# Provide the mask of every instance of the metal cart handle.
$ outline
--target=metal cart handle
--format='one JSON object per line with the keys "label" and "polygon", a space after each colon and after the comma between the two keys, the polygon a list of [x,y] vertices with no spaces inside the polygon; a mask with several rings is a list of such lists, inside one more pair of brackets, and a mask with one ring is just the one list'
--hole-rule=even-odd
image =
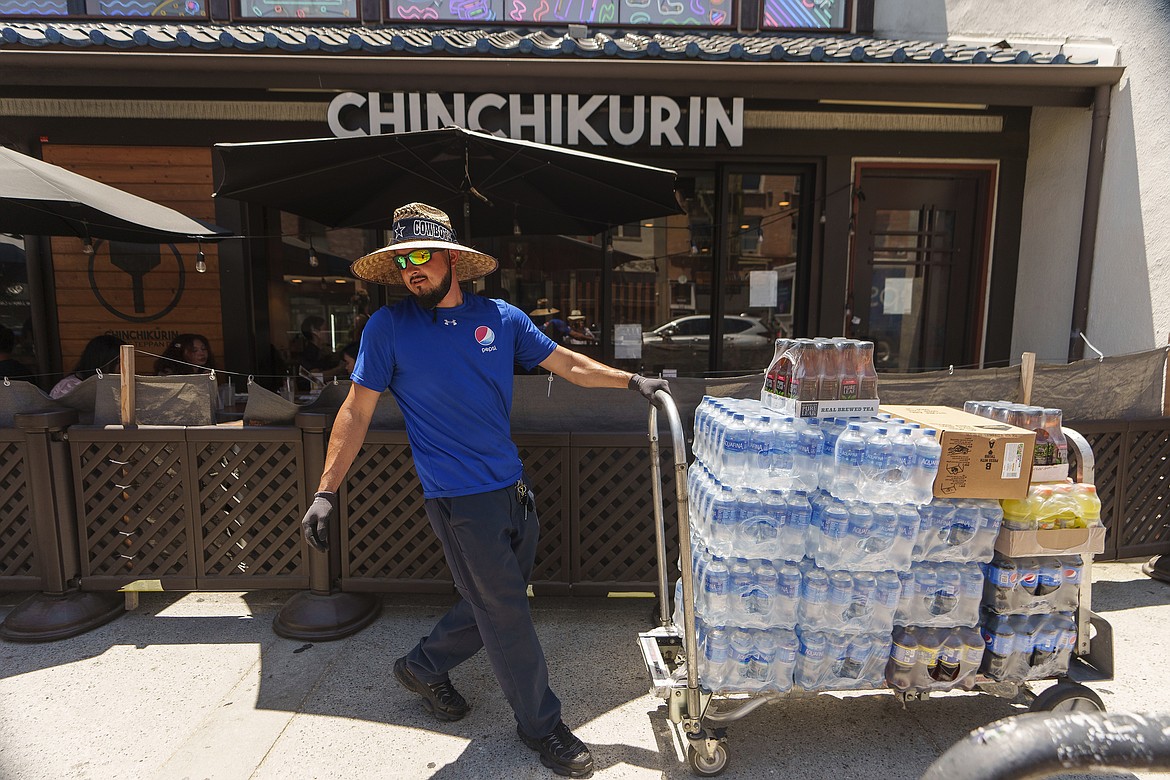
{"label": "metal cart handle", "polygon": [[1170,715],[1145,715],[1086,711],[1063,714],[1035,713],[1010,717],[974,731],[939,757],[922,776],[922,780],[1023,780],[1027,778],[1042,778],[1085,770],[1095,773],[1108,769],[1142,769],[1162,772],[1170,769]]}
{"label": "metal cart handle", "polygon": [[1091,446],[1083,435],[1073,429],[1062,426],[1062,432],[1068,442],[1076,447],[1077,453],[1075,481],[1080,483],[1095,484],[1095,458]]}
{"label": "metal cart handle", "polygon": [[700,712],[697,663],[698,653],[694,617],[694,588],[692,568],[691,534],[689,524],[689,501],[687,493],[687,447],[677,406],[669,393],[660,390],[655,392],[649,408],[648,426],[649,430],[652,492],[659,577],[660,621],[662,626],[670,626],[668,568],[666,553],[664,515],[661,491],[662,473],[660,458],[657,413],[660,408],[667,417],[673,444],[678,529],[679,533],[680,573],[683,591],[682,596],[684,647],[686,655],[688,711],[694,713]]}

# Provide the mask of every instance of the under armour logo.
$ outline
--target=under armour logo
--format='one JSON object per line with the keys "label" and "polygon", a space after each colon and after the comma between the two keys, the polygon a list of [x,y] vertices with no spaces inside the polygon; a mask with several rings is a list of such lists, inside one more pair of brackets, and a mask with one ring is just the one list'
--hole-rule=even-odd
{"label": "under armour logo", "polygon": [[457,320],[452,319],[448,320],[449,319],[444,319],[444,324],[446,325],[453,326],[457,325]]}

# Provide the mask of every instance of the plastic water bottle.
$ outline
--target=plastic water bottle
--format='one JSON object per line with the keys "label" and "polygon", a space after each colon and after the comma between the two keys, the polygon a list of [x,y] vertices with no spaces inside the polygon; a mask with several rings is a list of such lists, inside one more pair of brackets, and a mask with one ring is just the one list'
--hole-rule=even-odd
{"label": "plastic water bottle", "polygon": [[727,687],[728,663],[730,656],[730,643],[728,631],[723,626],[716,626],[709,629],[705,634],[703,646],[703,659],[700,668],[700,675],[704,683],[713,691]]}
{"label": "plastic water bottle", "polygon": [[825,506],[822,514],[817,546],[814,555],[818,565],[828,568],[836,568],[843,558],[849,524],[849,513],[845,504],[841,502],[832,502]]}
{"label": "plastic water bottle", "polygon": [[801,489],[811,491],[817,489],[819,482],[819,461],[824,445],[824,434],[817,419],[812,418],[803,422],[798,433],[797,440],[795,463],[795,485]]}
{"label": "plastic water bottle", "polygon": [[858,680],[863,678],[863,674],[866,670],[871,657],[874,653],[874,639],[866,634],[859,634],[851,638],[846,650],[845,657],[836,671],[837,676],[849,680]]}
{"label": "plastic water bottle", "polygon": [[832,493],[843,501],[860,498],[861,468],[866,452],[866,442],[862,435],[860,423],[850,423],[837,440],[834,459],[836,465]]}
{"label": "plastic water bottle", "polygon": [[808,552],[810,544],[812,507],[806,492],[797,490],[789,494],[788,501],[789,530],[784,535],[792,540],[790,544],[786,539],[782,557],[788,560],[799,560]]}
{"label": "plastic water bottle", "polygon": [[764,478],[769,472],[771,466],[773,433],[771,428],[772,418],[766,414],[746,420],[749,430],[749,437],[747,463],[743,480],[744,484],[755,485],[761,485]]}
{"label": "plastic water bottle", "polygon": [[789,489],[793,487],[795,482],[795,472],[798,443],[798,435],[792,417],[775,417],[773,421],[772,456],[768,476],[768,485],[783,489]]}
{"label": "plastic water bottle", "polygon": [[713,498],[711,504],[709,526],[711,530],[711,536],[707,541],[713,552],[723,555],[728,554],[733,548],[740,523],[740,506],[735,492],[730,486],[725,484]]}
{"label": "plastic water bottle", "polygon": [[849,568],[855,568],[866,556],[866,546],[870,543],[875,523],[873,510],[870,504],[859,502],[854,502],[847,507],[848,521],[846,533],[841,549],[841,555],[836,565]]}
{"label": "plastic water bottle", "polygon": [[779,580],[778,570],[770,562],[765,560],[756,565],[753,572],[754,581],[752,594],[749,600],[748,608],[749,612],[757,617],[765,628],[775,625],[774,610],[778,596]]}
{"label": "plastic water bottle", "polygon": [[827,639],[823,633],[814,631],[801,631],[799,635],[799,650],[794,671],[794,684],[806,690],[813,691],[820,689],[825,675],[824,667],[828,645]]}
{"label": "plastic water bottle", "polygon": [[889,470],[887,474],[887,483],[890,492],[888,500],[894,503],[910,503],[909,486],[912,481],[917,461],[917,449],[911,434],[912,428],[902,426],[897,429],[890,440],[890,453]]}
{"label": "plastic water bottle", "polygon": [[765,510],[760,491],[754,488],[748,487],[737,490],[739,522],[736,527],[734,548],[743,555],[762,556],[766,555],[774,549],[778,535],[780,518],[773,515]]}
{"label": "plastic water bottle", "polygon": [[749,605],[754,584],[754,578],[751,566],[745,559],[735,558],[729,567],[729,591],[730,621],[739,625],[745,625],[751,621],[751,613],[749,609]]}
{"label": "plastic water bottle", "polygon": [[905,504],[897,506],[897,539],[895,549],[891,551],[890,560],[890,566],[895,569],[906,569],[914,559],[914,553],[919,534],[921,520],[919,512],[913,505]]}
{"label": "plastic water bottle", "polygon": [[747,470],[749,455],[749,446],[751,433],[746,423],[744,413],[735,413],[730,424],[726,428],[723,437],[721,456],[721,472],[719,477],[725,484],[734,485],[742,484]]}
{"label": "plastic water bottle", "polygon": [[891,459],[891,446],[887,428],[879,425],[864,439],[864,452],[860,467],[863,480],[862,496],[868,500],[879,501],[888,500],[887,494],[886,481]]}
{"label": "plastic water bottle", "polygon": [[878,570],[892,567],[905,568],[909,565],[909,559],[907,554],[905,564],[901,564],[897,541],[898,537],[898,516],[895,507],[890,504],[880,504],[872,507],[873,526],[868,538],[860,542],[858,559],[853,568],[864,570]]}
{"label": "plastic water bottle", "polygon": [[823,436],[823,443],[822,450],[818,465],[818,482],[820,489],[832,491],[836,471],[835,452],[838,439],[845,426],[836,418],[827,418],[822,421],[821,425]]}
{"label": "plastic water bottle", "polygon": [[729,631],[729,638],[728,687],[738,690],[749,690],[748,686],[754,643],[751,633],[745,629],[740,628]]}
{"label": "plastic water bottle", "polygon": [[829,582],[828,601],[826,612],[827,622],[821,627],[828,628],[841,628],[851,620],[850,609],[852,600],[853,580],[848,572],[840,571],[832,571],[828,577]]}
{"label": "plastic water bottle", "polygon": [[705,621],[715,625],[722,625],[726,623],[729,615],[729,603],[730,577],[728,567],[722,558],[717,557],[712,559],[703,573],[699,609]]}
{"label": "plastic water bottle", "polygon": [[941,444],[936,439],[937,431],[933,429],[924,429],[922,434],[915,443],[917,461],[911,482],[910,491],[911,503],[920,504],[926,504],[930,502],[933,495],[933,486],[938,470],[942,452]]}
{"label": "plastic water bottle", "polygon": [[800,624],[812,626],[825,624],[829,593],[829,578],[824,570],[817,568],[811,568],[803,574],[801,593],[800,616]]}
{"label": "plastic water bottle", "polygon": [[768,632],[771,643],[775,651],[773,662],[772,687],[779,691],[784,692],[790,690],[793,684],[795,667],[799,651],[799,642],[794,631],[786,629],[773,629]]}
{"label": "plastic water bottle", "polygon": [[761,534],[757,543],[760,557],[775,560],[796,560],[804,555],[806,529],[800,529],[798,533],[792,526],[787,496],[783,490],[769,489],[761,493],[761,501],[764,515],[775,524],[775,532],[766,542]]}
{"label": "plastic water bottle", "polygon": [[790,627],[796,626],[801,596],[801,572],[795,564],[784,562],[777,568],[776,577],[776,594],[774,612],[774,625]]}
{"label": "plastic water bottle", "polygon": [[1003,512],[998,501],[989,501],[980,502],[980,523],[975,542],[973,559],[980,562],[989,562],[994,552],[994,545],[1001,527],[1003,518]]}

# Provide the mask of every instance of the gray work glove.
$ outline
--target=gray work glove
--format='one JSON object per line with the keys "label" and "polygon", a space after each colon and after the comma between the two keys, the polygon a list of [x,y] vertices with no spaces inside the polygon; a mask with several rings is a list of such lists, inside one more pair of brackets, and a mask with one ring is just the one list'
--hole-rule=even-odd
{"label": "gray work glove", "polygon": [[666,380],[658,378],[650,378],[635,374],[631,376],[628,385],[629,389],[634,390],[642,395],[648,400],[652,401],[654,393],[660,389],[670,395],[669,383]]}
{"label": "gray work glove", "polygon": [[318,551],[327,551],[329,544],[329,523],[337,508],[337,496],[335,492],[316,492],[313,502],[301,522],[303,535],[308,543]]}

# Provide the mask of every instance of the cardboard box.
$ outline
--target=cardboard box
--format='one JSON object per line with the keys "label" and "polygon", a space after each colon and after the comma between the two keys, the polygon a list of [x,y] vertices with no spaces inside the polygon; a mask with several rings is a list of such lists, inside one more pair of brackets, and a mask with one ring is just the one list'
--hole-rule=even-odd
{"label": "cardboard box", "polygon": [[842,401],[838,400],[826,401],[803,401],[777,396],[770,396],[773,404],[769,409],[791,417],[807,418],[846,417],[854,416],[867,417],[876,414],[879,408],[878,399]]}
{"label": "cardboard box", "polygon": [[995,545],[995,550],[1009,557],[1087,553],[1098,554],[1104,551],[1106,529],[1102,525],[1086,528],[1035,530],[1015,530],[1001,529]]}
{"label": "cardboard box", "polygon": [[1030,482],[1036,432],[944,406],[883,405],[880,411],[938,430],[942,450],[939,471],[934,484],[934,496],[942,498],[1021,499],[1026,496]]}

